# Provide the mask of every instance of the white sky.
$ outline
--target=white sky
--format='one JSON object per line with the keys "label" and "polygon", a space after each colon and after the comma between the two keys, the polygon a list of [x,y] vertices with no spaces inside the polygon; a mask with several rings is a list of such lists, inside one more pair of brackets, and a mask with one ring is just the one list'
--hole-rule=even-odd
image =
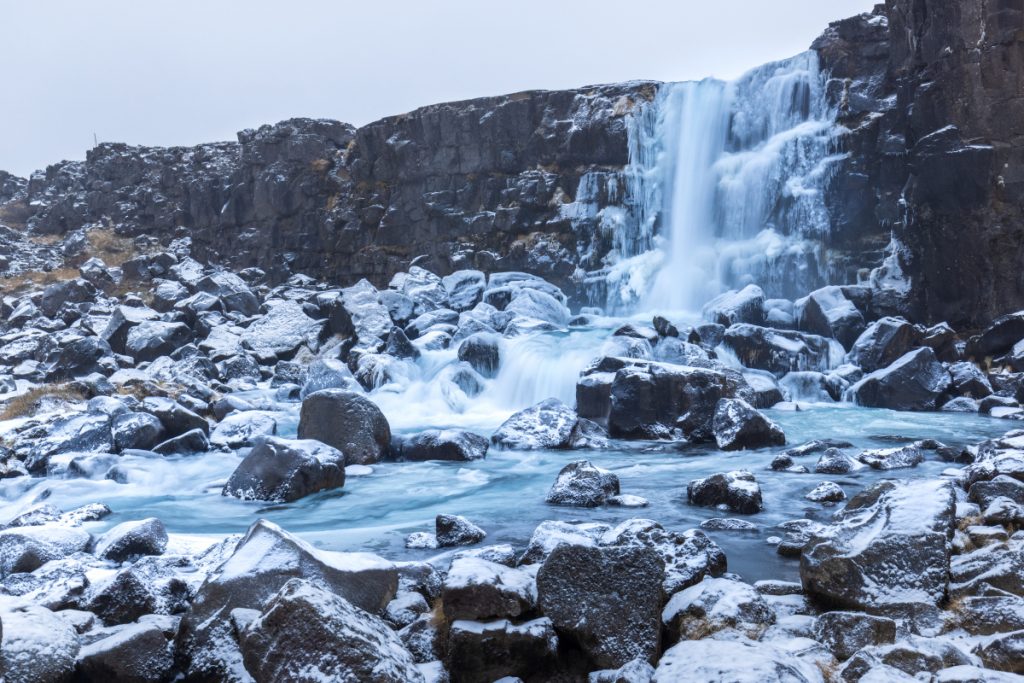
{"label": "white sky", "polygon": [[0,118],[0,168],[22,175],[62,159],[82,158],[94,140],[170,146],[233,138],[237,130],[296,116],[329,117],[359,125],[431,103],[534,89],[557,89],[637,79],[686,80],[711,76],[732,79],[751,67],[803,51],[830,21],[871,9],[873,0],[512,0],[498,3],[481,0],[290,0],[286,2],[202,0],[27,0],[0,3],[0,64],[4,64]]}

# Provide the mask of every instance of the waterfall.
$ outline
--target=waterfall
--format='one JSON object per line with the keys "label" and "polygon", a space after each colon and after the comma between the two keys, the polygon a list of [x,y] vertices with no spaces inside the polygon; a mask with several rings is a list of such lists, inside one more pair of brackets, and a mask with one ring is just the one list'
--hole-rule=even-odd
{"label": "waterfall", "polygon": [[826,103],[816,52],[809,51],[787,60],[764,65],[729,83],[711,79],[662,85],[652,103],[635,108],[628,125],[630,162],[626,170],[625,204],[631,207],[632,220],[620,222],[609,261],[607,306],[611,310],[697,311],[709,299],[726,290],[756,282],[771,296],[794,298],[829,282],[831,274],[826,252],[830,223],[822,191],[835,162],[843,157],[833,151],[838,128]]}

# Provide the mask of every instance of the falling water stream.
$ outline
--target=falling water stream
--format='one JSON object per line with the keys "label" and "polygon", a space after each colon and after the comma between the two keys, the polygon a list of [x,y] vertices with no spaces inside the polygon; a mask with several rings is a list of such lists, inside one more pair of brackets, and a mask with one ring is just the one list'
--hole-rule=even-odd
{"label": "falling water stream", "polygon": [[[711,80],[662,86],[653,101],[636,107],[630,122],[631,163],[625,174],[632,215],[627,221],[622,208],[609,215],[616,250],[608,274],[610,317],[595,317],[587,326],[502,340],[500,372],[470,399],[450,378],[458,362],[455,349],[425,352],[418,361],[405,361],[398,381],[375,389],[369,396],[382,408],[396,434],[408,434],[428,428],[461,427],[489,436],[511,413],[553,396],[573,405],[578,374],[590,361],[614,350],[609,333],[627,319],[649,322],[654,311],[667,312],[681,324],[691,321],[704,302],[726,289],[756,281],[772,296],[798,296],[829,281],[824,241],[829,229],[821,189],[835,160],[833,119],[824,104],[815,54],[809,53],[761,67],[732,83]],[[463,514],[488,531],[488,542],[524,545],[539,522],[549,519],[615,522],[634,516],[649,517],[680,531],[722,513],[685,504],[686,482],[719,471],[742,468],[754,471],[764,491],[765,511],[750,518],[758,527],[752,532],[708,532],[726,549],[731,569],[750,579],[796,575],[795,563],[779,558],[767,541],[783,520],[807,517],[825,520],[831,511],[802,497],[824,479],[836,480],[850,494],[884,475],[867,469],[841,477],[768,471],[774,449],[726,454],[707,447],[658,442],[613,442],[609,449],[589,451],[493,451],[481,462],[380,463],[361,476],[350,476],[343,488],[277,506],[222,497],[219,491],[246,451],[160,458],[121,457],[127,483],[98,479],[13,479],[0,481],[0,520],[44,499],[64,509],[96,501],[107,502],[115,514],[95,526],[97,531],[123,520],[157,515],[180,538],[241,533],[256,517],[266,517],[326,548],[372,550],[395,559],[429,558],[433,551],[404,549],[403,540],[409,532],[430,530],[436,513]],[[977,415],[896,413],[833,403],[806,378],[795,374],[784,382],[796,403],[766,412],[783,427],[791,444],[824,437],[848,440],[861,447],[892,445],[896,441],[933,437],[956,446],[1006,432],[1005,422]],[[639,510],[558,508],[544,504],[545,494],[562,466],[581,457],[618,474],[623,492],[648,498],[650,506]],[[247,396],[276,417],[280,436],[295,436],[299,405],[276,402],[266,387]],[[905,476],[938,476],[946,465],[929,460]]]}

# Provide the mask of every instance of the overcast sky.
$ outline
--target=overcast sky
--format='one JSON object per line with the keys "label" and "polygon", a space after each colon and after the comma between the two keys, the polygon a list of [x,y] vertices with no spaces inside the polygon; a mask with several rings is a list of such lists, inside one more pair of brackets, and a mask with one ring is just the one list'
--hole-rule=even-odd
{"label": "overcast sky", "polygon": [[872,0],[514,0],[498,3],[485,0],[308,0],[227,2],[215,0],[32,0],[3,3],[0,12],[4,96],[0,102],[0,168],[22,175],[62,159],[82,158],[94,139],[165,146],[234,138],[235,131],[296,116],[329,117],[359,125],[431,103],[531,89],[555,89],[636,79],[684,80],[713,76],[729,79],[756,65],[803,51],[830,21],[871,9]]}

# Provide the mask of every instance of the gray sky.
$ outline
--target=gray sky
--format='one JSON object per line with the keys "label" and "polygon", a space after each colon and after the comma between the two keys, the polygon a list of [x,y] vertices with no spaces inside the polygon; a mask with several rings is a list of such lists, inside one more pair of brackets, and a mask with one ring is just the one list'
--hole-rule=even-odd
{"label": "gray sky", "polygon": [[228,2],[215,0],[32,0],[3,3],[0,63],[5,64],[0,112],[0,168],[22,175],[62,159],[82,158],[94,139],[165,146],[234,138],[235,131],[296,116],[329,117],[359,125],[431,103],[531,89],[555,89],[636,79],[685,80],[710,76],[731,78],[756,65],[803,51],[830,21],[871,9],[872,0],[517,0],[498,3],[481,0],[309,0]]}

